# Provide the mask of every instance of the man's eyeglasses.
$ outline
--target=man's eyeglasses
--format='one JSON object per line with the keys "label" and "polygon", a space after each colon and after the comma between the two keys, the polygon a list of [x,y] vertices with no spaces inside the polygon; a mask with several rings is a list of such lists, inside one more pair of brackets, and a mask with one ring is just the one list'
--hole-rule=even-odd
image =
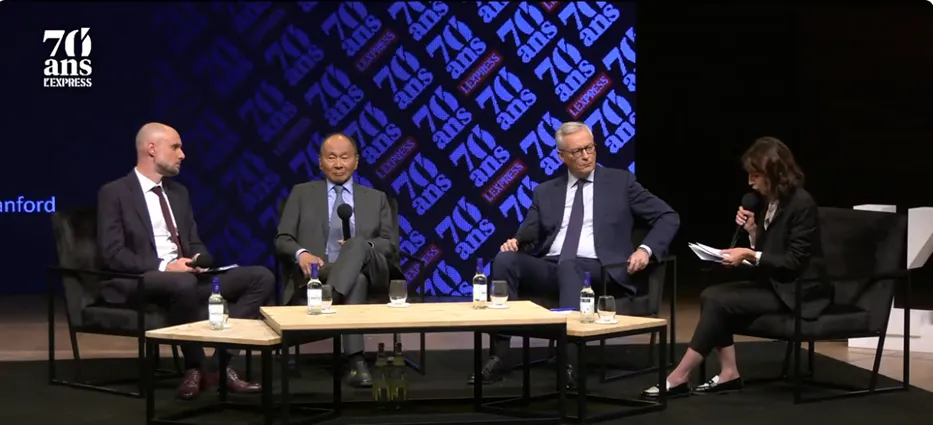
{"label": "man's eyeglasses", "polygon": [[572,158],[577,159],[582,156],[584,151],[588,154],[592,155],[595,151],[595,144],[591,144],[585,147],[572,150],[558,150],[562,153],[569,154]]}

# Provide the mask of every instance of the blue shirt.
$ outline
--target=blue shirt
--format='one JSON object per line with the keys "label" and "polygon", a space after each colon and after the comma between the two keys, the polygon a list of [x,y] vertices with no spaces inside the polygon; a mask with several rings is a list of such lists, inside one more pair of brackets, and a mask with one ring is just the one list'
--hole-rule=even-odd
{"label": "blue shirt", "polygon": [[[333,220],[333,212],[337,197],[335,188],[336,184],[326,179],[327,188],[328,208],[328,218]],[[342,201],[354,208],[353,189],[353,180],[351,176],[343,185]],[[351,236],[355,234],[355,218],[356,214],[354,212],[350,218]],[[297,251],[295,255],[296,263],[301,253],[309,251],[303,248]],[[327,244],[325,244],[326,249],[325,256],[329,256],[330,252]],[[328,220],[328,226],[330,223]]]}

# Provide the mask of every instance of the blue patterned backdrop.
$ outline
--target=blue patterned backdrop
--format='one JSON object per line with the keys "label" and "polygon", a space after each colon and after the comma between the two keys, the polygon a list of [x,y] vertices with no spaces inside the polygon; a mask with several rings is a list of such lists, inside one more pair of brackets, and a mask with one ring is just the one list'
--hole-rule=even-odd
{"label": "blue patterned backdrop", "polygon": [[276,205],[296,183],[323,178],[317,164],[322,135],[340,130],[356,138],[362,153],[356,182],[380,189],[399,201],[401,249],[426,260],[424,269],[416,262],[402,262],[408,279],[427,279],[427,292],[432,295],[468,295],[476,257],[491,258],[522,221],[536,184],[563,172],[553,136],[561,121],[583,120],[594,129],[601,165],[634,170],[635,102],[635,3],[607,2],[262,2],[166,3],[152,22],[168,49],[157,56],[153,117],[180,130],[188,157],[180,177],[192,193],[201,235],[217,258],[230,262],[272,265],[272,242],[277,226]]}

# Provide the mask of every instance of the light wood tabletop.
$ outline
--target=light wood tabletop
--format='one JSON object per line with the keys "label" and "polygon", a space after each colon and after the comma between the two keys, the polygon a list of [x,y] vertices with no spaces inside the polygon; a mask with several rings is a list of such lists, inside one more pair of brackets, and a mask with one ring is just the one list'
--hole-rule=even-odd
{"label": "light wood tabletop", "polygon": [[205,342],[263,346],[278,345],[281,341],[280,335],[272,329],[262,320],[236,319],[231,318],[227,320],[230,327],[222,330],[215,330],[211,329],[207,320],[147,331],[145,337],[171,340]]}
{"label": "light wood tabletop", "polygon": [[662,326],[666,326],[667,320],[662,318],[616,315],[618,323],[614,324],[581,323],[579,312],[573,312],[567,315],[567,335],[575,337],[589,337],[645,329]]}
{"label": "light wood tabletop", "polygon": [[283,306],[261,307],[261,313],[269,325],[278,332],[293,330],[325,330],[344,331],[358,329],[394,329],[424,327],[476,327],[497,325],[508,326],[562,324],[566,322],[566,315],[554,313],[529,301],[508,302],[508,309],[472,309],[472,302],[440,303],[416,303],[404,308],[393,308],[383,304],[353,305],[343,305],[333,306],[334,314],[309,315],[305,306]]}

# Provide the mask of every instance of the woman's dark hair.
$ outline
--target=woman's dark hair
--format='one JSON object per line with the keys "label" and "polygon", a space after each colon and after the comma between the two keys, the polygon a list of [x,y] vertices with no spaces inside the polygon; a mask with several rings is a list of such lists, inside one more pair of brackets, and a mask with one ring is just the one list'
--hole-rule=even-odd
{"label": "woman's dark hair", "polygon": [[763,137],[756,140],[748,150],[742,155],[742,163],[745,170],[749,173],[759,173],[765,175],[769,182],[771,195],[778,198],[784,198],[804,184],[805,176],[797,164],[789,148],[781,141],[772,137]]}

